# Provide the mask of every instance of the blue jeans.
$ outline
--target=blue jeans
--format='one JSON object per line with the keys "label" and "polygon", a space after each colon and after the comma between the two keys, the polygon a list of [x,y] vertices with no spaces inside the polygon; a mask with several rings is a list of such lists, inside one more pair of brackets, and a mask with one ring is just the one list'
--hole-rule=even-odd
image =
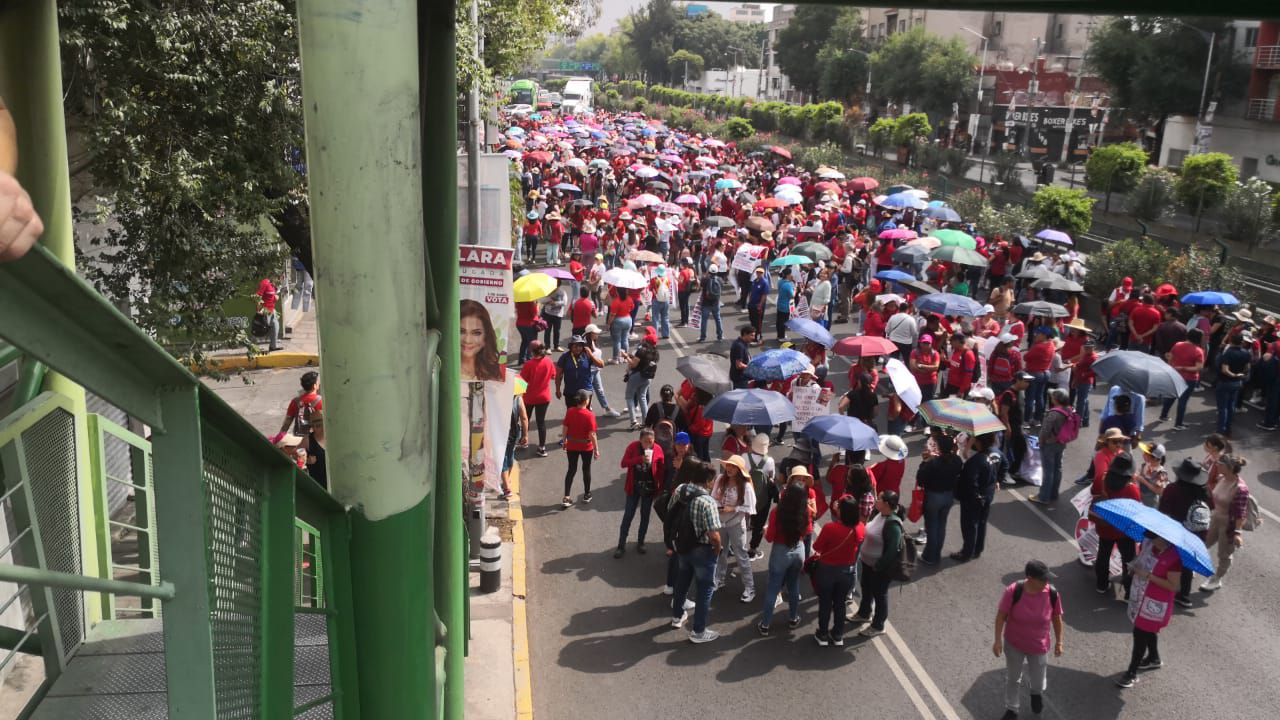
{"label": "blue jeans", "polygon": [[652,316],[652,323],[657,330],[660,337],[666,340],[670,335],[670,325],[669,316],[670,302],[654,301],[651,306]]}
{"label": "blue jeans", "polygon": [[558,243],[549,241],[545,247],[546,264],[551,265],[558,265],[560,262],[560,244]]}
{"label": "blue jeans", "polygon": [[629,534],[631,524],[638,509],[640,513],[638,537],[638,542],[643,545],[648,527],[652,502],[652,496],[646,495],[631,494],[626,496],[624,512],[620,528],[618,546],[622,547],[625,543]]}
{"label": "blue jeans", "polygon": [[1225,434],[1230,433],[1236,406],[1242,386],[1241,380],[1220,380],[1216,387],[1217,415],[1217,432]]}
{"label": "blue jeans", "polygon": [[642,421],[649,405],[649,390],[651,379],[636,371],[631,371],[626,384],[625,399],[628,415],[633,423]]}
{"label": "blue jeans", "polygon": [[606,396],[602,382],[601,382],[599,369],[593,367],[592,372],[592,388],[602,408],[607,412],[611,409]]}
{"label": "blue jeans", "polygon": [[1073,388],[1075,409],[1077,414],[1081,419],[1081,423],[1082,427],[1089,427],[1089,415],[1090,411],[1089,400],[1089,396],[1093,386],[1092,384],[1077,386]]}
{"label": "blue jeans", "polygon": [[714,573],[717,557],[710,545],[699,545],[689,552],[678,555],[678,569],[672,602],[672,619],[679,619],[684,613],[683,607],[692,585],[696,583],[695,606],[692,629],[693,633],[702,633],[706,627],[710,601],[714,587]]}
{"label": "blue jeans", "polygon": [[924,509],[924,520],[927,537],[926,545],[922,557],[927,561],[935,563],[939,562],[945,538],[947,519],[954,501],[954,492],[934,492],[926,491]]}
{"label": "blue jeans", "polygon": [[629,335],[632,329],[633,321],[630,316],[620,316],[614,318],[610,326],[612,342],[612,359],[615,361],[619,360],[622,352],[630,350],[629,339]]}
{"label": "blue jeans", "polygon": [[830,627],[831,637],[836,638],[843,637],[845,620],[844,602],[853,587],[855,579],[854,565],[840,566],[826,564],[820,562],[816,563],[816,587],[819,603],[818,632],[826,635],[834,609],[834,622]]}
{"label": "blue jeans", "polygon": [[707,330],[711,321],[715,321],[717,341],[723,340],[723,327],[720,307],[718,302],[715,303],[710,305],[704,304],[700,306],[701,316],[701,324],[699,341],[702,342],[706,340],[707,334]]}
{"label": "blue jeans", "polygon": [[1047,372],[1031,373],[1032,377],[1024,399],[1024,419],[1028,421],[1033,420],[1037,422],[1042,421],[1045,410],[1045,400],[1048,387],[1049,376]]}
{"label": "blue jeans", "polygon": [[763,599],[761,623],[767,627],[771,622],[773,616],[775,603],[781,589],[785,586],[788,596],[790,619],[794,620],[799,618],[799,580],[804,560],[805,547],[801,541],[790,548],[778,542],[772,545],[768,564],[769,572],[766,590]]}
{"label": "blue jeans", "polygon": [[1039,500],[1046,503],[1054,502],[1058,498],[1059,490],[1062,479],[1062,461],[1065,445],[1057,443],[1041,443],[1040,448],[1043,471],[1043,480],[1038,495]]}
{"label": "blue jeans", "polygon": [[[1188,380],[1186,389],[1176,400],[1177,406],[1177,410],[1175,418],[1175,425],[1183,425],[1185,417],[1185,413],[1188,402],[1191,395],[1199,386],[1199,380]],[[1170,411],[1175,402],[1175,398],[1168,398],[1164,400],[1160,416],[1162,420],[1167,419]]]}

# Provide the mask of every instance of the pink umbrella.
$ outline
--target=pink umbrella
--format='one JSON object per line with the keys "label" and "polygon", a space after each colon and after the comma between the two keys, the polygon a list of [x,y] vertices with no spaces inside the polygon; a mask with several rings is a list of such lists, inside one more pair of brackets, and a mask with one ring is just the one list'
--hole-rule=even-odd
{"label": "pink umbrella", "polygon": [[664,202],[657,206],[658,211],[665,213],[682,214],[685,210],[676,204],[668,202]]}
{"label": "pink umbrella", "polygon": [[690,194],[681,194],[675,199],[675,203],[691,205],[701,205],[702,201],[700,197]]}
{"label": "pink umbrella", "polygon": [[643,208],[661,204],[662,200],[654,195],[647,193],[643,193],[628,201],[628,209],[634,209]]}
{"label": "pink umbrella", "polygon": [[801,180],[797,177],[791,176],[785,176],[787,177],[780,178],[777,182],[778,185],[794,185],[798,186],[802,184]]}
{"label": "pink umbrella", "polygon": [[712,157],[706,156],[699,156],[695,158],[695,162],[699,164],[706,165],[715,166],[719,165],[719,161]]}
{"label": "pink umbrella", "polygon": [[726,147],[724,142],[714,138],[709,138],[702,143],[708,147]]}
{"label": "pink umbrella", "polygon": [[909,240],[917,238],[917,233],[909,228],[903,228],[899,227],[881,232],[878,237],[881,239],[894,240]]}
{"label": "pink umbrella", "polygon": [[659,159],[668,162],[675,164],[681,165],[685,164],[684,160],[678,156],[670,154],[664,154],[659,156]]}
{"label": "pink umbrella", "polygon": [[937,237],[927,236],[910,240],[906,245],[915,245],[924,247],[930,250],[937,249],[941,244],[941,242]]}

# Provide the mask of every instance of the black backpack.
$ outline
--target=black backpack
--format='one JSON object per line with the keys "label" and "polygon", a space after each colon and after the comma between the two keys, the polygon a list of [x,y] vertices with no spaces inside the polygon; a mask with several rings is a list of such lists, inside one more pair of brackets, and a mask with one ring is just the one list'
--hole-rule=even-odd
{"label": "black backpack", "polygon": [[[890,572],[891,579],[901,582],[907,582],[911,580],[917,563],[917,552],[915,543],[905,537],[905,530],[900,537],[900,546],[898,550],[897,558]],[[896,514],[890,516],[885,522],[896,522],[902,527],[902,520]]]}
{"label": "black backpack", "polygon": [[[1025,581],[1018,581],[1015,586],[1011,600],[1010,607],[1010,615],[1014,606],[1017,604],[1023,595]],[[1051,614],[1058,604],[1058,592],[1051,583],[1048,587],[1050,598],[1050,604]]]}
{"label": "black backpack", "polygon": [[672,545],[676,553],[681,554],[689,553],[700,544],[698,534],[693,523],[693,514],[691,506],[694,500],[707,494],[703,488],[696,488],[694,492],[684,500],[678,502],[673,508],[669,502],[666,521],[672,525]]}
{"label": "black backpack", "polygon": [[[292,434],[302,437],[308,437],[312,430],[312,416],[320,399],[317,395],[313,401],[303,403],[299,398],[297,413],[293,419]],[[513,428],[518,428],[518,408],[513,408]]]}

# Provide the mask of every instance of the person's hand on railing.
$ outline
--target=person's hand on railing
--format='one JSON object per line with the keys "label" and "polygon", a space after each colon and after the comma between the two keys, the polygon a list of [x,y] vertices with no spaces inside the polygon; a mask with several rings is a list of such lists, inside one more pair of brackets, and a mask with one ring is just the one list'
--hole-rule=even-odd
{"label": "person's hand on railing", "polygon": [[43,231],[43,224],[35,210],[29,195],[12,175],[0,170],[0,262],[7,262],[19,259],[33,246]]}

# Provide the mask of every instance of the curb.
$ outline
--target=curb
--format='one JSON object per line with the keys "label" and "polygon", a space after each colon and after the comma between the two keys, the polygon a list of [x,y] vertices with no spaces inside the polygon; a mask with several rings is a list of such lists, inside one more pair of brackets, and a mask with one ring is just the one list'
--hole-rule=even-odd
{"label": "curb", "polygon": [[530,669],[528,623],[527,614],[526,551],[520,490],[520,464],[516,461],[507,480],[513,495],[508,502],[508,518],[513,522],[512,579],[513,602],[512,607],[512,625],[516,720],[532,720],[533,712]]}
{"label": "curb", "polygon": [[231,370],[240,370],[314,367],[319,365],[319,357],[317,353],[278,351],[273,353],[265,353],[250,357],[246,355],[234,355],[208,358],[207,363],[209,368],[220,371]]}

